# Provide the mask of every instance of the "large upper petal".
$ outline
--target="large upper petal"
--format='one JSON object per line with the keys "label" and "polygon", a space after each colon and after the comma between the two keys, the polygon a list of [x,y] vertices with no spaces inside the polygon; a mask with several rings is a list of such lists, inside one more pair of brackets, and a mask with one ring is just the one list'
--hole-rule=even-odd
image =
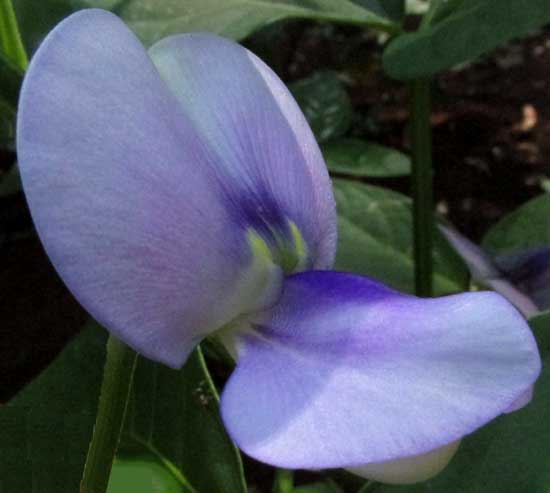
{"label": "large upper petal", "polygon": [[326,271],[297,274],[286,279],[282,298],[277,305],[252,324],[238,339],[238,364],[222,395],[222,416],[231,436],[246,453],[262,461],[282,467],[303,468],[351,467],[426,453],[450,443],[473,431],[509,408],[534,381],[540,370],[540,361],[535,341],[523,317],[498,294],[490,292],[470,293],[435,299],[422,299],[397,293],[366,278],[348,274]]}
{"label": "large upper petal", "polygon": [[218,171],[222,180],[235,196],[239,214],[244,214],[243,220],[252,222],[262,229],[262,222],[284,228],[287,220],[294,221],[303,236],[311,258],[308,267],[319,269],[331,268],[334,259],[336,244],[336,213],[332,189],[325,163],[308,123],[284,84],[258,57],[237,44],[214,35],[203,33],[192,33],[168,37],[152,46],[149,52],[161,75],[178,99],[182,107],[219,158]]}
{"label": "large upper petal", "polygon": [[[259,147],[270,141],[278,159],[266,162],[241,153],[243,160],[226,162],[214,142],[194,120],[196,115],[172,92],[137,39],[115,15],[94,8],[77,13],[62,22],[48,36],[33,59],[22,88],[18,120],[18,155],[25,192],[40,236],[50,258],[73,293],[95,318],[142,354],[179,367],[199,339],[241,313],[265,305],[277,290],[281,269],[251,253],[250,230],[265,224],[264,209],[284,218],[279,221],[306,224],[311,231],[319,216],[330,218],[315,209],[321,202],[301,204],[310,211],[312,219],[292,217],[295,206],[290,195],[318,196],[308,189],[327,188],[329,182],[320,160],[314,172],[309,159],[300,147],[276,149],[277,134],[294,135],[289,122],[280,118],[279,100],[271,94],[271,104],[256,102],[258,94],[247,90],[249,84],[256,88],[257,80],[249,72],[231,72],[243,100],[250,98],[249,108],[257,104],[270,125],[257,132]],[[208,55],[229,72],[233,62],[215,45]],[[289,187],[295,174],[304,179],[286,197],[274,200],[275,189]],[[212,118],[226,119],[229,104],[206,108]],[[199,96],[205,103],[223,88],[211,87]],[[324,262],[331,261],[331,247],[318,247]],[[227,142],[227,146],[249,150],[237,139]],[[277,161],[280,173],[276,175],[267,168]],[[255,125],[252,116],[240,125]],[[188,105],[202,104],[194,98]],[[228,102],[235,95],[227,93]]]}

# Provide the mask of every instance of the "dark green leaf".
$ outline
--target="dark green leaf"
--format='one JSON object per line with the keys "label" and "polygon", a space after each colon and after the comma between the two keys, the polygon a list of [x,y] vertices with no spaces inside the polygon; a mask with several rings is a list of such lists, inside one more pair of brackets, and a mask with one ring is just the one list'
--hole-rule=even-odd
{"label": "dark green leaf", "polygon": [[427,77],[461,63],[472,60],[511,39],[523,36],[542,26],[550,21],[550,2],[546,0],[532,0],[527,3],[519,1],[504,2],[500,0],[464,0],[457,7],[440,16],[438,22],[416,32],[400,35],[386,48],[383,59],[385,70],[391,77],[402,80],[407,80]]}
{"label": "dark green leaf", "polygon": [[[540,343],[540,337],[545,337],[550,339],[550,310],[547,310],[536,315],[529,320],[529,324],[534,332],[539,335],[539,345]],[[550,340],[547,344],[545,341],[545,345],[550,349]],[[548,357],[550,358],[550,354]]]}
{"label": "dark green leaf", "polygon": [[94,423],[103,370],[106,338],[105,332],[96,325],[84,331],[65,349],[52,365],[15,397],[7,406],[0,408],[0,492],[43,493],[77,492]]}
{"label": "dark green leaf", "polygon": [[544,194],[529,201],[504,218],[491,228],[484,238],[482,244],[485,249],[493,254],[497,254],[550,245],[550,194]]}
{"label": "dark green leaf", "polygon": [[144,458],[128,459],[123,459],[117,458],[114,463],[109,482],[107,493],[184,493],[180,482],[172,475],[168,469],[159,464],[157,460]]}
{"label": "dark green leaf", "polygon": [[171,0],[159,0],[155,2],[148,0],[127,0],[116,10],[130,25],[147,45],[161,38],[174,33],[190,31],[205,31],[214,32],[235,39],[241,39],[266,24],[285,18],[304,18],[387,27],[393,25],[388,19],[367,8],[363,8],[347,0],[262,0],[189,0],[178,2]]}
{"label": "dark green leaf", "polygon": [[405,0],[351,0],[352,2],[377,14],[381,16],[400,21],[405,14]]}
{"label": "dark green leaf", "polygon": [[15,163],[6,173],[0,176],[0,198],[1,198],[16,194],[22,191],[22,184],[18,166]]}
{"label": "dark green leaf", "polygon": [[344,138],[331,141],[322,146],[323,153],[329,169],[331,172],[360,177],[390,177],[401,176],[410,174],[411,166],[409,157],[399,151],[370,142],[352,138]]}
{"label": "dark green leaf", "polygon": [[531,325],[537,338],[543,361],[543,371],[535,387],[534,399],[528,406],[516,412],[500,416],[484,428],[465,438],[457,454],[447,469],[431,481],[407,487],[380,486],[375,493],[547,493],[550,481],[550,316],[547,312],[531,320]]}
{"label": "dark green leaf", "polygon": [[0,51],[0,99],[13,110],[17,109],[18,98],[23,76],[22,72],[14,63],[9,60],[5,54]]}
{"label": "dark green leaf", "polygon": [[333,138],[339,137],[346,133],[352,122],[352,106],[349,97],[343,84],[333,72],[319,72],[310,77],[291,84],[290,89],[305,115],[317,139],[321,143]]}
{"label": "dark green leaf", "polygon": [[219,416],[218,395],[207,372],[201,352],[195,351],[180,372],[173,370],[140,357],[134,380],[133,394],[129,404],[122,451],[126,453],[145,450],[173,468],[184,472],[187,479],[198,492],[221,493],[240,493],[246,490],[239,453],[227,435]]}
{"label": "dark green leaf", "polygon": [[[411,203],[410,198],[383,188],[342,180],[335,180],[334,185],[339,217],[338,216],[339,239],[336,263],[336,268],[374,277],[397,289],[408,292],[414,292],[414,264],[412,254],[412,222]],[[434,261],[435,265],[434,281],[436,294],[444,294],[462,291],[467,284],[468,274],[462,262],[441,234],[437,231],[435,237]]]}
{"label": "dark green leaf", "polygon": [[0,148],[14,149],[15,133],[16,111],[6,102],[0,98]]}

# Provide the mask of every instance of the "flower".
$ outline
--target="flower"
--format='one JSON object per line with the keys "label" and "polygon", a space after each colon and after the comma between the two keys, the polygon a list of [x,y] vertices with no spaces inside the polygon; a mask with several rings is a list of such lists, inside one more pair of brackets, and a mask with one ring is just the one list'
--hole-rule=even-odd
{"label": "flower", "polygon": [[[50,33],[34,57],[23,83],[18,120],[17,145],[23,185],[38,233],[56,269],[82,305],[108,329],[142,355],[179,368],[195,345],[208,334],[217,334],[235,356],[237,365],[222,394],[221,415],[231,437],[248,455],[279,467],[318,469],[344,466],[372,478],[390,482],[416,481],[436,472],[449,460],[457,441],[511,407],[535,381],[541,365],[532,334],[521,315],[497,293],[465,293],[437,299],[421,299],[394,291],[370,279],[331,270],[336,246],[336,213],[329,176],[314,137],[286,87],[262,61],[237,44],[210,34],[186,34],[165,38],[146,51],[118,17],[101,10],[83,10],[66,19]],[[420,463],[425,475],[411,471]]]}

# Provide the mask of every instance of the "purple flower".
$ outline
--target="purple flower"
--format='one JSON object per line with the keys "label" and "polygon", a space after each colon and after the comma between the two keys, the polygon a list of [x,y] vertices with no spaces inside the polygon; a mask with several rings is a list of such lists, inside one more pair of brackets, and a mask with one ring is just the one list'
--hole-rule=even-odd
{"label": "purple flower", "polygon": [[248,455],[279,467],[316,469],[346,466],[365,476],[390,482],[417,481],[437,472],[451,457],[457,441],[505,411],[533,384],[541,368],[537,348],[524,318],[495,292],[468,293],[436,299],[421,299],[396,292],[372,280],[355,275],[330,271],[336,246],[336,215],[330,180],[322,156],[305,119],[282,82],[264,63],[239,45],[210,34],[187,34],[165,38],[146,51],[118,18],[101,10],[86,10],[67,18],[48,36],[33,59],[22,88],[18,126],[18,153],[25,190],[39,235],[59,274],[87,310],[114,334],[142,354],[173,367],[181,367],[190,351],[207,335],[219,336],[238,361],[223,394],[220,411],[231,437]]}

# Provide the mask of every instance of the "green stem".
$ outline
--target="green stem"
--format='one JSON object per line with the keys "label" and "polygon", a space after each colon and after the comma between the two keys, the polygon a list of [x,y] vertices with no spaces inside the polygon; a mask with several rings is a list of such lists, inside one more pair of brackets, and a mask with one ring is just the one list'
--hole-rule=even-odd
{"label": "green stem", "polygon": [[123,343],[111,335],[107,344],[107,351],[103,382],[101,390],[95,427],[89,448],[80,489],[81,493],[106,493],[110,474],[118,445],[123,424],[137,358],[137,354]]}
{"label": "green stem", "polygon": [[28,58],[21,38],[15,13],[11,0],[0,0],[0,48],[8,58],[12,60],[22,71],[26,71],[28,64]]}
{"label": "green stem", "polygon": [[293,471],[284,469],[277,469],[275,473],[275,479],[273,487],[273,493],[292,493],[294,486],[294,482],[293,478],[294,474]]}
{"label": "green stem", "polygon": [[432,295],[433,275],[432,255],[433,245],[433,182],[430,112],[431,108],[430,95],[430,80],[415,80],[410,84],[411,98],[412,167],[413,222],[415,274],[415,291],[418,296],[428,297]]}

